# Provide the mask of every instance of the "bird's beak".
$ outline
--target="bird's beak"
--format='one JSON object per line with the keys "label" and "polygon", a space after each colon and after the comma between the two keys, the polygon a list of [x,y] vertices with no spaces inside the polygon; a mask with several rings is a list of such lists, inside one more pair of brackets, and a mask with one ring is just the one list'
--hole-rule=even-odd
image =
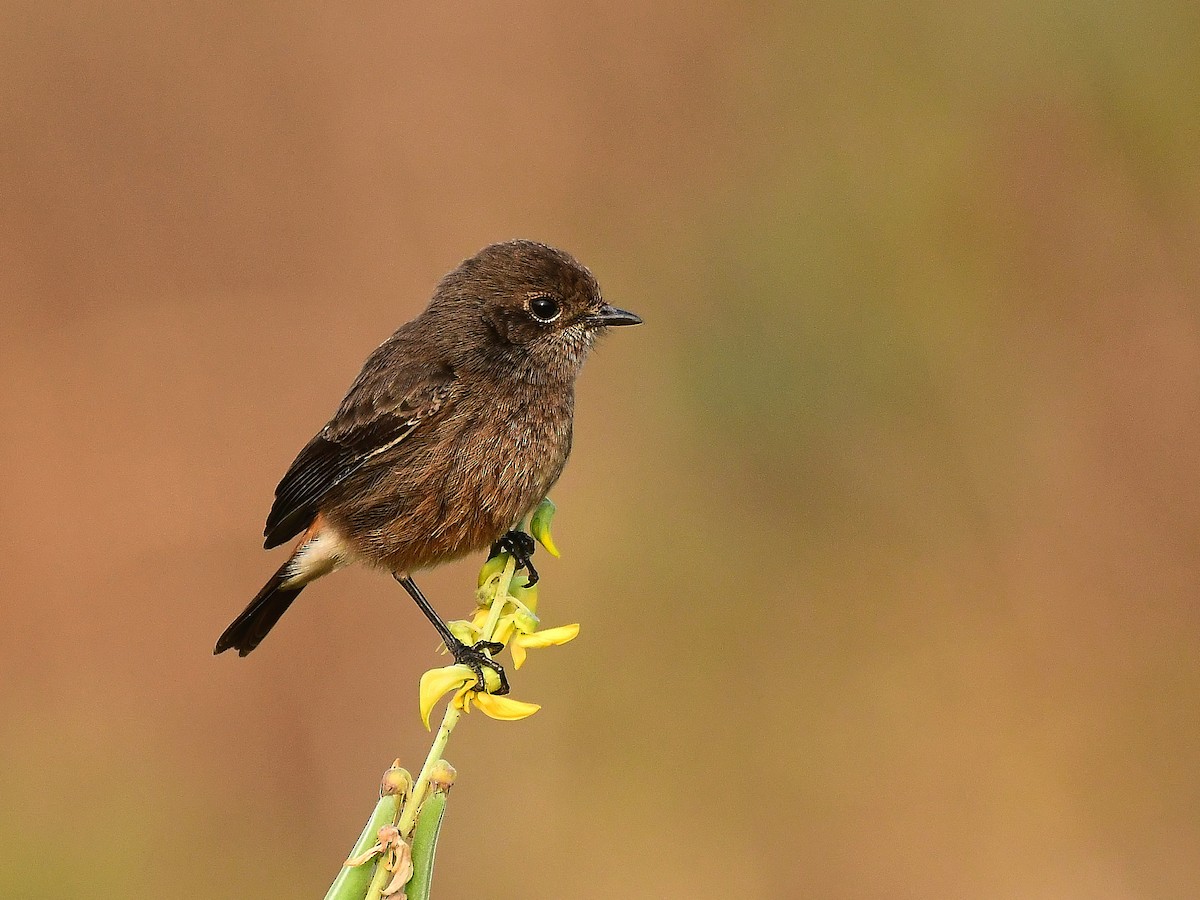
{"label": "bird's beak", "polygon": [[642,324],[643,320],[637,315],[631,312],[611,306],[606,304],[587,318],[590,325],[597,326],[611,326],[634,325]]}

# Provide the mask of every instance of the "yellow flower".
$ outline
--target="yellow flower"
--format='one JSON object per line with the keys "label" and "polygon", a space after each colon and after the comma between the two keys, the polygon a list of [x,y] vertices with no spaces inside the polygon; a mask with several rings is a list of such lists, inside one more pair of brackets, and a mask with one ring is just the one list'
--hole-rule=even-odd
{"label": "yellow flower", "polygon": [[580,627],[578,623],[539,631],[524,633],[519,631],[508,643],[515,670],[521,668],[525,661],[527,649],[536,649],[565,644],[574,639],[579,633]]}
{"label": "yellow flower", "polygon": [[[527,650],[564,644],[574,639],[579,633],[579,624],[538,631],[538,586],[529,586],[527,574],[512,574],[512,561],[508,554],[500,554],[486,561],[479,574],[476,609],[470,621],[458,620],[447,623],[451,633],[464,644],[471,646],[482,640],[493,641],[510,648],[515,668],[519,669],[525,662]],[[474,672],[466,665],[457,664],[426,671],[420,681],[419,702],[422,721],[429,730],[432,707],[446,694],[453,692],[452,706],[468,713],[473,702],[490,717],[503,720],[515,720],[527,717],[541,708],[537,705],[490,693],[500,687],[499,675],[489,667],[483,670],[484,685],[480,685]],[[558,554],[549,533],[549,522],[554,506],[547,501],[539,507],[535,537],[552,553]],[[499,589],[505,572],[509,573],[506,592],[501,596]]]}
{"label": "yellow flower", "polygon": [[450,666],[429,670],[422,675],[419,690],[421,718],[426,728],[430,729],[429,716],[435,703],[445,694],[452,690],[456,690],[467,684],[473,684],[476,680],[474,673],[466,665],[456,664]]}
{"label": "yellow flower", "polygon": [[[539,705],[525,702],[479,690],[476,677],[469,667],[461,664],[426,671],[420,681],[420,711],[425,728],[430,729],[430,712],[440,698],[451,691],[456,691],[451,703],[468,713],[473,701],[487,716],[500,720],[513,721],[528,717],[540,709]],[[484,677],[491,689],[499,687],[499,678],[492,669],[484,669]]]}

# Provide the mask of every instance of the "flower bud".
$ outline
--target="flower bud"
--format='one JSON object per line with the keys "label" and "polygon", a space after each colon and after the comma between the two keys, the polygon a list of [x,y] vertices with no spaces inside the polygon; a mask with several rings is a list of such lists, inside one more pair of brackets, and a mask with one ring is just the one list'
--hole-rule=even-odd
{"label": "flower bud", "polygon": [[457,774],[453,766],[444,759],[440,759],[434,766],[430,774],[430,786],[433,790],[447,792],[456,780]]}
{"label": "flower bud", "polygon": [[405,769],[399,765],[401,760],[397,759],[384,775],[380,786],[380,796],[399,795],[403,798],[410,793],[413,783],[412,775]]}
{"label": "flower bud", "polygon": [[551,532],[551,522],[556,510],[555,504],[548,497],[543,499],[534,512],[530,522],[530,533],[551,555],[557,558],[561,555],[554,542]]}

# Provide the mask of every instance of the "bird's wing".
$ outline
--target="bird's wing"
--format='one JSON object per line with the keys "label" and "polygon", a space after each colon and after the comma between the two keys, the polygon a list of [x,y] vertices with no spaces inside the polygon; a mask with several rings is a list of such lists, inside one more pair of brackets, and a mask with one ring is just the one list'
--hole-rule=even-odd
{"label": "bird's wing", "polygon": [[454,388],[454,375],[447,372],[421,379],[421,384],[402,392],[382,392],[363,389],[362,379],[356,383],[332,421],[304,447],[276,488],[275,499],[264,529],[264,546],[269,549],[290,540],[310,525],[328,492],[374,458],[394,447],[442,408]]}

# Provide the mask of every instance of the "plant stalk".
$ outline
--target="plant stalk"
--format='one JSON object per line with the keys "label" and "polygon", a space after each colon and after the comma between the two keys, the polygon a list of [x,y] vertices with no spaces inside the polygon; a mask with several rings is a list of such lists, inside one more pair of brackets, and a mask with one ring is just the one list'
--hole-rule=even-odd
{"label": "plant stalk", "polygon": [[[411,842],[412,834],[429,788],[430,776],[437,764],[441,760],[451,734],[464,713],[451,700],[447,705],[443,719],[407,801],[404,806],[397,826],[402,840]],[[500,577],[480,638],[483,642],[492,640],[505,605],[508,601],[508,590],[515,572],[515,561],[510,557]],[[366,894],[365,900],[380,900],[391,875],[384,867],[381,858]]]}

